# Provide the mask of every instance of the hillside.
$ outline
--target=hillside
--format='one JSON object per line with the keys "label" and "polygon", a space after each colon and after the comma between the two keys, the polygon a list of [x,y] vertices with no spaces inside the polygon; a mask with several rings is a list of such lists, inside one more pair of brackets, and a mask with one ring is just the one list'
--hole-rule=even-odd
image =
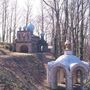
{"label": "hillside", "polygon": [[[44,57],[44,59],[45,59],[44,55],[40,54],[33,54],[17,53],[12,53],[6,50],[1,49],[1,52],[4,52],[4,55],[1,55],[0,58],[0,85],[4,86],[3,87],[5,86],[7,88],[12,88],[9,90],[46,90],[44,86],[43,88],[43,83],[46,78],[46,76],[45,65],[43,61],[45,60],[40,60]],[[39,57],[40,56],[42,57]]]}

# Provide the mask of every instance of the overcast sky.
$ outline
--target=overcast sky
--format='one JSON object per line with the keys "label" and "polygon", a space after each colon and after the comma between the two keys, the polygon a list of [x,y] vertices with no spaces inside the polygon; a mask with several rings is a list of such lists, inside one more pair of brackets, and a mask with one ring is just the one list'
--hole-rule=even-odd
{"label": "overcast sky", "polygon": [[[31,0],[32,2],[32,11],[31,15],[32,13],[32,18],[31,22],[35,25],[35,23],[34,23],[37,16],[38,15],[40,14],[41,10],[41,2],[40,4],[41,0]],[[27,0],[17,0],[18,5],[20,12],[21,13],[24,13],[23,10],[25,7],[25,3],[26,5]],[[25,22],[22,18],[22,17],[19,18],[22,19],[18,21],[21,21],[17,24],[19,24],[18,28],[19,26],[22,27],[26,24],[23,23]],[[11,0],[11,1],[12,1],[13,0]],[[34,29],[34,31],[35,31],[35,30]],[[20,15],[21,15],[21,14],[20,14]]]}
{"label": "overcast sky", "polygon": [[[32,13],[31,13],[33,21],[32,19],[31,22],[33,22],[34,21],[35,23],[35,19],[37,16],[38,14],[39,16],[41,9],[40,11],[41,7],[40,1],[42,0],[31,0],[32,4]],[[24,14],[23,9],[25,9],[25,7],[27,0],[17,0],[19,8],[21,14],[19,15]],[[20,18],[21,20],[19,21],[23,23],[20,23],[22,27],[24,21],[22,20],[24,19]]]}
{"label": "overcast sky", "polygon": [[[35,14],[35,16],[39,14],[40,8],[40,0],[31,0],[32,2],[32,7],[33,5],[32,10],[34,16]],[[25,2],[28,0],[17,0],[18,2],[18,4],[20,7],[21,8],[25,7]]]}

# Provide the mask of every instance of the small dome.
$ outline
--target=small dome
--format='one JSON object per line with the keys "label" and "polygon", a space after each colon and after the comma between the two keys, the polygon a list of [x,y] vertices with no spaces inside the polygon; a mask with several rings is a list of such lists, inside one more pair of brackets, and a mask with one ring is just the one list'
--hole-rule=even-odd
{"label": "small dome", "polygon": [[45,33],[43,32],[41,32],[41,39],[45,39],[44,38]]}
{"label": "small dome", "polygon": [[41,32],[41,35],[44,36],[46,34],[43,32]]}
{"label": "small dome", "polygon": [[28,28],[25,26],[24,25],[23,30],[26,30]]}
{"label": "small dome", "polygon": [[27,30],[33,32],[34,28],[34,25],[31,23],[30,22],[27,26]]}

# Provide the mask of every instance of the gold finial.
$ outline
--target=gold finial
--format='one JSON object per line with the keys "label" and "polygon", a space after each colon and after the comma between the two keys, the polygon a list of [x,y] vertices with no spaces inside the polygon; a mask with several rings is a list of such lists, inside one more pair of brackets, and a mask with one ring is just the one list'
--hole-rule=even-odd
{"label": "gold finial", "polygon": [[65,50],[71,50],[71,44],[69,40],[66,40],[65,45]]}

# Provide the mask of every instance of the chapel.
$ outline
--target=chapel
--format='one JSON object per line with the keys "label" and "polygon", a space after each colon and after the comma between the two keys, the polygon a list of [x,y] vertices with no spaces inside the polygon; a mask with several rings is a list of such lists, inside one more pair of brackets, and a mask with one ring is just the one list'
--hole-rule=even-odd
{"label": "chapel", "polygon": [[88,77],[89,65],[87,62],[83,61],[80,60],[80,58],[74,55],[73,54],[72,50],[71,49],[71,45],[69,41],[67,40],[66,39],[65,46],[64,54],[59,57],[54,61],[48,62],[47,76],[49,87],[50,85],[51,90],[57,90],[58,88],[63,86],[65,89],[66,90],[83,90],[84,82],[87,78]]}
{"label": "chapel", "polygon": [[33,34],[34,30],[34,25],[31,23],[27,24],[29,25],[23,27],[23,29],[19,28],[19,31],[17,31],[17,38],[14,43],[14,47],[16,52],[32,53],[43,52],[47,52],[48,50],[48,45],[44,38],[44,32],[41,32],[41,33],[40,37]]}

